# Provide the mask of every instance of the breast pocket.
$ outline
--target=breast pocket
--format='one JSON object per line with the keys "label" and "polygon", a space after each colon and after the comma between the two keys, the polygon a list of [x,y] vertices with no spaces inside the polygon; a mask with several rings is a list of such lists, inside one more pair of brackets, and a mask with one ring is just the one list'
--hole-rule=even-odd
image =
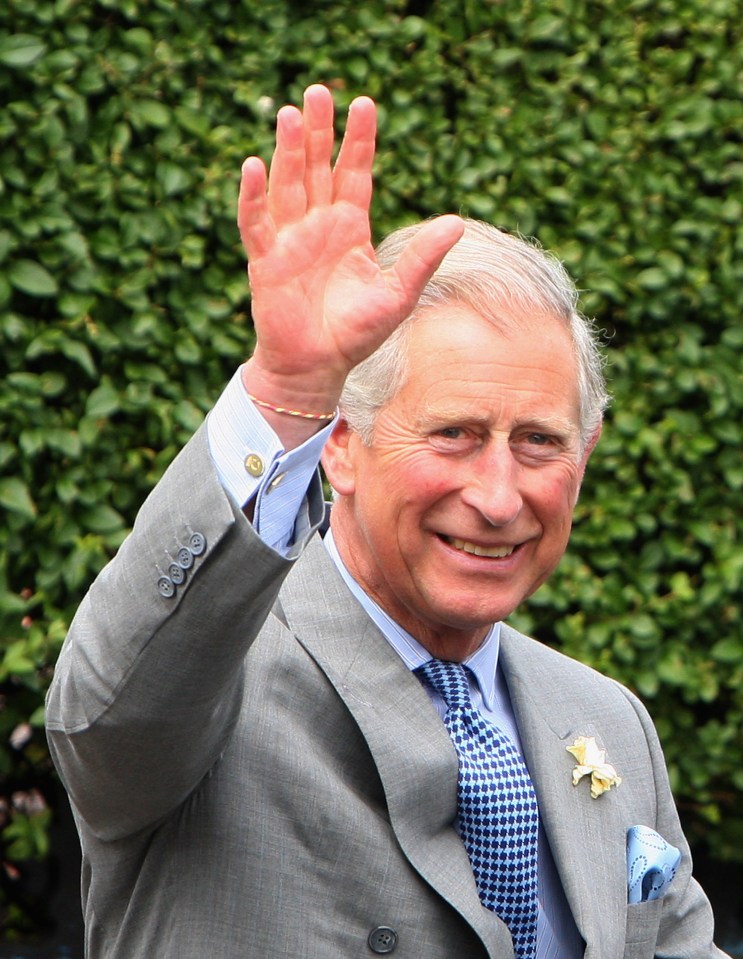
{"label": "breast pocket", "polygon": [[652,901],[628,905],[627,910],[627,915],[624,959],[653,959],[658,936],[660,922],[663,903],[661,898]]}

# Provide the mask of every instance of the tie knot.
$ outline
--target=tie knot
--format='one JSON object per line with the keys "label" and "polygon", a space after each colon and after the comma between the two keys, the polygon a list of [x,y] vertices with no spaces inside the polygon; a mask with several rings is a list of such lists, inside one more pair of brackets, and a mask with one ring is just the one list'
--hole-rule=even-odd
{"label": "tie knot", "polygon": [[444,700],[450,709],[459,708],[470,708],[471,704],[469,690],[469,685],[465,667],[458,663],[449,662],[432,659],[416,669],[416,673],[424,679]]}

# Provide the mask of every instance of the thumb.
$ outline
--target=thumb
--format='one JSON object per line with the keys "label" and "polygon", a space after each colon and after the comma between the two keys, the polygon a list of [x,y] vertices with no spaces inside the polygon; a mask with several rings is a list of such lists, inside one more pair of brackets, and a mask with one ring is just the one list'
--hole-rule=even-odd
{"label": "thumb", "polygon": [[451,214],[442,216],[428,222],[417,232],[406,246],[393,266],[385,273],[389,284],[397,289],[403,306],[403,315],[408,315],[414,308],[426,284],[439,266],[446,255],[461,237],[464,231],[464,221],[458,216]]}

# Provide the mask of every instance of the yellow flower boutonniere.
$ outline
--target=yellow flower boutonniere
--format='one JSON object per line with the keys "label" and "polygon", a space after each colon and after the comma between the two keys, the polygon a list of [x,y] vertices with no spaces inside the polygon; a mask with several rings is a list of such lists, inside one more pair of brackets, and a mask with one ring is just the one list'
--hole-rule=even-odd
{"label": "yellow flower boutonniere", "polygon": [[572,774],[572,779],[574,787],[586,775],[591,775],[591,797],[595,799],[614,786],[619,786],[622,780],[613,766],[605,761],[606,751],[599,748],[594,737],[579,736],[571,746],[566,747],[568,752],[574,756],[577,762]]}

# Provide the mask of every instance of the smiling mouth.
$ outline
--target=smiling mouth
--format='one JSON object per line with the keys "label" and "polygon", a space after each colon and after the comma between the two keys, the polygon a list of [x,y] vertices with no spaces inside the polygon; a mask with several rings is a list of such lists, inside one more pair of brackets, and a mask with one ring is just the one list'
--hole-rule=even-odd
{"label": "smiling mouth", "polygon": [[454,548],[462,551],[468,554],[480,557],[495,558],[505,558],[511,555],[514,551],[515,547],[501,546],[495,546],[487,547],[457,538],[442,536],[442,539]]}

